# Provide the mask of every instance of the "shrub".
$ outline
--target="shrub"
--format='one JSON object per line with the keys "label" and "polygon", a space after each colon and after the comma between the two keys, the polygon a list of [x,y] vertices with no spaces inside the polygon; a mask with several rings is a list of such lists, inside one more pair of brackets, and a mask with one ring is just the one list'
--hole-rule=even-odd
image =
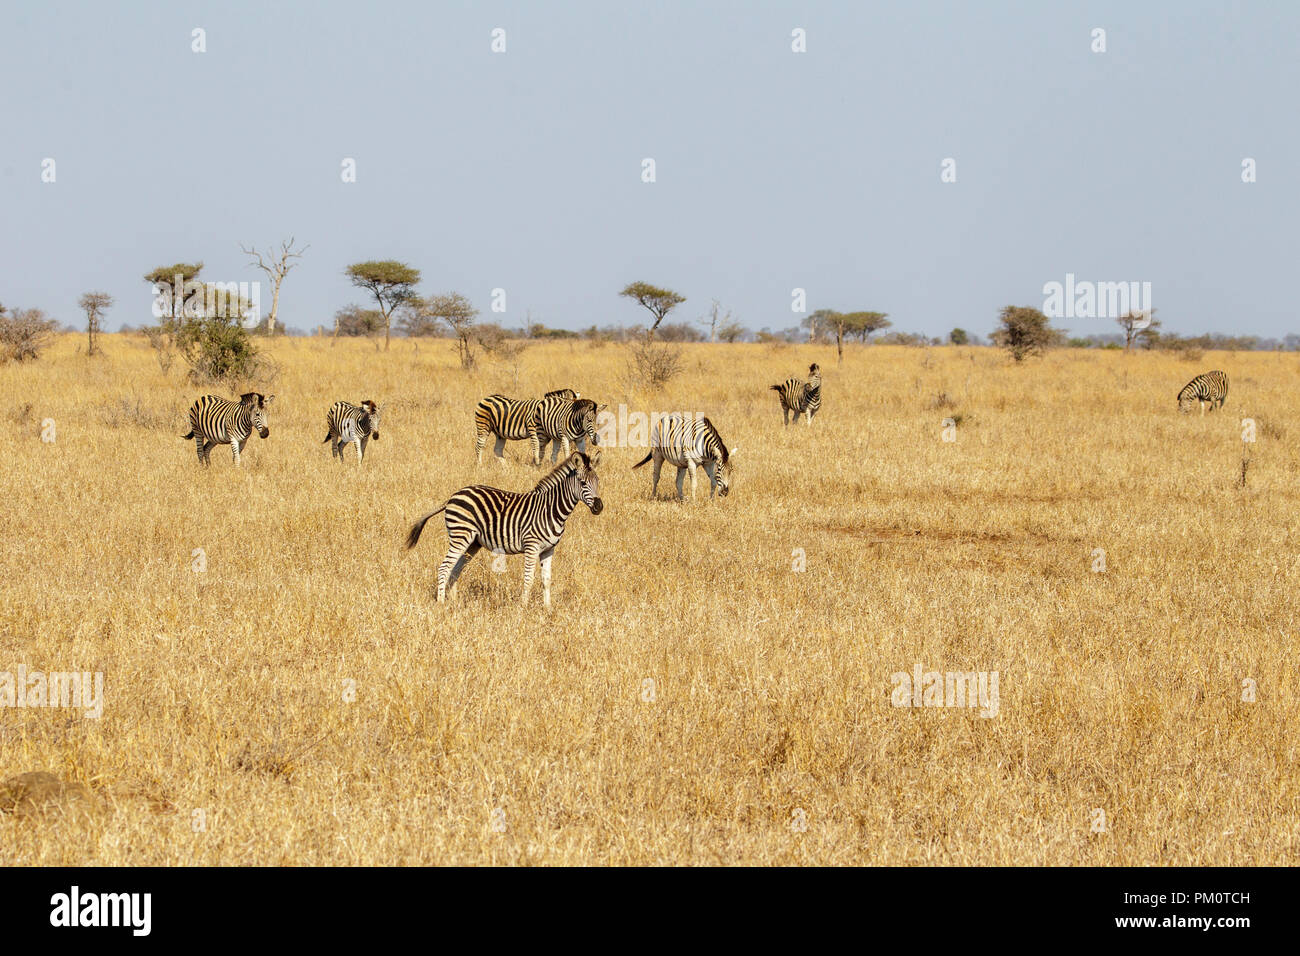
{"label": "shrub", "polygon": [[40,352],[50,344],[58,324],[55,320],[48,318],[41,309],[20,309],[11,313],[0,305],[0,361],[24,361],[37,359]]}

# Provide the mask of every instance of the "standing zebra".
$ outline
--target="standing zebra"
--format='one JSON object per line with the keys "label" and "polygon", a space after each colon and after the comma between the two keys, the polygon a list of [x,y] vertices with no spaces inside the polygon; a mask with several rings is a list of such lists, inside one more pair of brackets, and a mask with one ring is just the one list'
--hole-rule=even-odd
{"label": "standing zebra", "polygon": [[599,461],[599,449],[590,456],[576,451],[536,485],[532,492],[516,493],[482,485],[466,487],[453,494],[445,505],[413,524],[405,541],[408,549],[414,548],[428,519],[443,511],[448,535],[448,551],[438,570],[437,601],[444,602],[449,586],[454,599],[456,581],[464,567],[483,546],[495,553],[526,555],[522,604],[527,606],[537,562],[541,562],[544,606],[550,607],[551,561],[568,519],[580,500],[597,516],[604,510],[595,468]]}
{"label": "standing zebra", "polygon": [[345,401],[339,401],[333,404],[327,413],[328,434],[322,443],[331,443],[332,455],[343,464],[343,450],[349,442],[356,446],[359,464],[363,461],[366,446],[371,439],[378,441],[381,412],[375,401],[365,400],[358,405],[353,405]]}
{"label": "standing zebra", "polygon": [[1197,376],[1181,389],[1178,395],[1179,410],[1184,413],[1189,413],[1194,403],[1199,403],[1202,416],[1207,405],[1212,409],[1222,408],[1228,391],[1228,379],[1225,373],[1218,369]]}
{"label": "standing zebra", "polygon": [[535,413],[543,402],[551,398],[574,400],[579,399],[579,394],[574,390],[566,388],[545,393],[544,399],[515,400],[499,394],[490,395],[478,404],[475,414],[477,464],[481,465],[483,451],[488,434],[496,435],[494,454],[505,468],[504,450],[506,440],[530,439],[532,447],[534,464],[540,461],[539,439],[534,422]]}
{"label": "standing zebra", "polygon": [[801,412],[805,413],[807,425],[811,425],[812,417],[819,411],[821,404],[821,380],[819,364],[814,363],[809,366],[809,379],[807,383],[794,377],[781,384],[768,387],[778,392],[783,414],[783,423],[788,426],[790,412],[794,412],[796,423]]}
{"label": "standing zebra", "polygon": [[651,451],[644,459],[633,466],[634,470],[654,459],[652,497],[656,495],[662,464],[666,461],[677,467],[676,487],[678,500],[683,499],[683,478],[689,468],[693,501],[696,496],[697,481],[696,468],[701,465],[710,479],[710,498],[716,492],[721,496],[728,496],[731,462],[737,449],[728,450],[715,427],[707,417],[689,418],[676,413],[656,421],[651,436]]}
{"label": "standing zebra", "polygon": [[586,451],[588,441],[593,447],[599,445],[595,429],[596,415],[607,407],[586,399],[567,399],[559,397],[550,397],[542,401],[535,412],[536,433],[539,439],[535,464],[540,465],[548,442],[553,443],[551,462],[556,462],[562,442],[565,458],[570,454],[572,444],[577,450]]}
{"label": "standing zebra", "polygon": [[240,449],[246,445],[255,429],[263,439],[268,438],[267,407],[274,399],[274,395],[264,396],[260,393],[252,392],[242,395],[238,403],[213,395],[204,396],[195,401],[189,412],[190,432],[182,437],[195,440],[200,464],[209,465],[211,448],[218,444],[231,444],[234,465],[240,465]]}

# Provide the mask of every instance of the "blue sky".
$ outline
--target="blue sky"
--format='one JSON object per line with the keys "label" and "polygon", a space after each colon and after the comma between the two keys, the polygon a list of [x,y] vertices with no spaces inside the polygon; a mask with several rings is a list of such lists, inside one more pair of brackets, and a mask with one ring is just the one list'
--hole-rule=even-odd
{"label": "blue sky", "polygon": [[[532,320],[563,328],[641,322],[643,313],[616,293],[637,278],[669,286],[688,297],[674,318],[697,318],[716,297],[750,328],[795,326],[790,290],[806,288],[808,308],[885,310],[899,329],[939,335],[956,326],[987,334],[1003,304],[1041,305],[1047,281],[1147,281],[1166,330],[1281,335],[1300,331],[1293,295],[1300,142],[1294,99],[1300,87],[1300,3],[726,3],[671,0],[652,3],[6,3],[0,26],[0,301],[78,323],[77,295],[98,288],[117,297],[108,326],[150,322],[150,293],[141,276],[159,264],[202,259],[209,280],[257,280],[238,243],[269,244],[292,235],[312,248],[284,285],[280,318],[299,328],[331,323],[335,309],[365,299],[342,275],[350,261],[395,257],[423,270],[422,292],[458,291],[506,326]],[[1105,318],[1062,321],[1077,335],[1113,331],[1114,323]],[[493,288],[506,289],[507,313],[489,313]],[[957,182],[940,182],[941,162],[956,159]],[[793,29],[806,29],[807,53],[791,52]],[[357,182],[341,182],[343,158],[356,159]],[[1257,182],[1241,182],[1244,158],[1256,160]],[[1092,29],[1106,30],[1106,53],[1092,52]],[[642,183],[643,158],[656,160],[656,182]],[[41,182],[43,159],[56,160],[56,182]],[[496,27],[506,30],[506,53],[490,51]],[[206,31],[206,53],[191,51],[193,29]]]}

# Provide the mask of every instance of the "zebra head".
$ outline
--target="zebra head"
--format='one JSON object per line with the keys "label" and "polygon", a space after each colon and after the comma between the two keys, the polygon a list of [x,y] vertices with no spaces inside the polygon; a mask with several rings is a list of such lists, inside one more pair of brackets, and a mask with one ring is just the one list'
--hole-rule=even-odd
{"label": "zebra head", "polygon": [[380,436],[379,433],[379,426],[381,414],[380,408],[373,400],[365,400],[361,404],[365,418],[363,424],[373,440],[378,441]]}
{"label": "zebra head", "polygon": [[1178,400],[1178,407],[1180,412],[1185,414],[1190,412],[1198,403],[1198,398],[1194,391],[1189,387],[1184,389],[1179,393]]}
{"label": "zebra head", "polygon": [[595,470],[601,458],[599,449],[595,449],[590,455],[582,452],[575,452],[570,459],[574,466],[576,479],[579,484],[579,492],[582,502],[587,505],[593,515],[599,515],[603,510],[603,502],[600,496],[599,480]]}
{"label": "zebra head", "polygon": [[723,498],[729,494],[734,458],[738,448],[732,448],[729,452],[723,444],[722,449],[722,456],[716,467],[717,492]]}
{"label": "zebra head", "polygon": [[269,436],[269,428],[267,424],[267,407],[274,399],[275,395],[265,396],[260,393],[252,392],[241,395],[241,405],[249,409],[252,426],[263,440]]}
{"label": "zebra head", "polygon": [[578,399],[573,402],[570,420],[570,424],[572,433],[586,438],[592,447],[598,446],[599,442],[596,432],[596,418],[599,411],[604,410],[607,406],[603,404],[598,407],[594,401],[587,399]]}

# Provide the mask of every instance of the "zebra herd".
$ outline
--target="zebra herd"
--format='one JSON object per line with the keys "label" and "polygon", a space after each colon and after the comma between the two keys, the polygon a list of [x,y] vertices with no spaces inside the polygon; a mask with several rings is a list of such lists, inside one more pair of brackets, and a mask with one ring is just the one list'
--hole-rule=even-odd
{"label": "zebra herd", "polygon": [[[529,440],[534,466],[541,466],[546,445],[553,444],[551,462],[556,462],[562,445],[565,458],[528,492],[512,492],[481,484],[458,489],[442,506],[414,523],[406,537],[406,549],[415,548],[429,519],[443,513],[449,547],[437,574],[437,601],[455,595],[456,580],[473,556],[484,547],[496,554],[525,554],[523,605],[527,605],[538,563],[541,567],[544,606],[550,607],[551,562],[568,519],[581,501],[596,516],[604,510],[596,469],[601,457],[596,426],[596,415],[605,408],[567,388],[548,392],[540,399],[515,400],[496,393],[480,401],[475,411],[475,450],[479,466],[488,435],[496,437],[495,455],[503,466],[505,441]],[[677,499],[683,499],[683,477],[690,475],[692,500],[697,494],[697,469],[703,469],[710,482],[710,496],[728,496],[736,447],[729,450],[711,419],[673,414],[658,420],[651,431],[651,450],[633,469],[654,461],[651,496],[655,498],[664,462],[676,467]],[[251,391],[235,402],[214,395],[201,396],[189,410],[190,432],[182,437],[195,440],[201,464],[209,465],[213,446],[230,443],[235,465],[253,433],[268,438],[267,410],[275,397]],[[342,463],[344,448],[352,443],[361,464],[369,440],[379,440],[380,407],[372,400],[333,403],[326,416],[331,454]],[[777,392],[786,427],[791,413],[804,415],[808,426],[821,406],[821,368],[810,365],[807,382],[794,377],[769,388]],[[1216,369],[1194,377],[1178,394],[1179,411],[1188,413],[1194,403],[1221,409],[1229,387],[1226,374]]]}

